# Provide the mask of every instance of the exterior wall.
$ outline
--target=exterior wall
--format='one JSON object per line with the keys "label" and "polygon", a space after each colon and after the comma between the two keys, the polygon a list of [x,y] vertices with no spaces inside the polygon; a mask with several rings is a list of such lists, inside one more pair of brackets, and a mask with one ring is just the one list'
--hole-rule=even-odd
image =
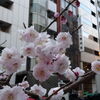
{"label": "exterior wall", "polygon": [[[97,20],[97,14],[96,16],[97,12],[96,5],[96,0],[92,0],[95,3],[93,4],[92,5],[91,0],[81,0],[80,1],[81,4],[79,8],[80,24],[82,24],[83,25],[81,29],[79,34],[81,43],[80,46],[83,48],[80,48],[81,54],[81,67],[83,68],[85,67],[83,63],[85,62],[86,63],[91,65],[91,61],[92,62],[95,60],[100,60],[100,54],[99,56],[100,49],[99,44],[100,46],[99,41],[99,37],[98,28],[99,28]],[[92,81],[92,88],[93,92],[96,91],[97,87],[96,89],[96,84],[97,84],[99,83],[94,83],[97,81]],[[96,28],[93,28],[93,24],[96,25]],[[98,52],[98,55],[95,54],[95,52]],[[96,38],[96,42],[94,39],[92,38]],[[88,68],[88,69],[92,69],[90,68],[92,67]],[[92,14],[94,13],[95,15]]]}
{"label": "exterior wall", "polygon": [[[96,15],[96,9],[95,5],[94,5],[89,1],[91,0],[85,0],[87,1],[81,0],[80,0],[81,4],[80,9],[79,7],[80,20],[82,25],[83,25],[80,32],[82,32],[79,34],[83,36],[82,37],[83,42],[82,40],[83,48],[84,48],[86,47],[95,51],[99,52],[100,48],[99,47],[99,43],[97,40],[97,42],[90,38],[92,37],[96,37],[98,39],[99,35],[98,34],[98,28],[97,21],[97,17],[94,17],[91,13],[92,10]],[[81,54],[81,61],[86,61],[90,63],[95,60],[98,59],[100,59],[100,58],[99,56],[95,57],[97,56],[93,54],[90,54],[83,49],[82,53]],[[97,29],[93,28],[92,26],[94,23],[97,27]],[[89,57],[91,57],[87,55],[91,55],[92,58],[90,60]],[[86,58],[88,59],[83,59]]]}
{"label": "exterior wall", "polygon": [[[99,37],[98,35],[99,39],[99,55],[100,53],[100,0],[95,0],[96,2],[97,12],[97,16],[98,28],[98,32],[99,34],[98,33]],[[96,77],[96,84],[97,92],[100,93],[100,75],[96,75],[95,79]]]}
{"label": "exterior wall", "polygon": [[[23,44],[20,40],[20,33],[19,35],[18,30],[23,29],[24,29],[23,25],[23,21],[27,27],[28,26],[29,12],[29,0],[8,0],[10,1],[14,2],[13,3],[11,7],[10,8],[6,8],[2,6],[0,6],[0,21],[2,21],[10,24],[11,25],[9,29],[9,31],[5,31],[5,32],[1,30],[0,31],[0,43],[5,42],[3,41],[7,40],[7,42],[1,46],[4,47],[16,47],[20,52],[20,48],[23,46],[24,42]],[[21,70],[24,70],[25,69],[23,66]]]}

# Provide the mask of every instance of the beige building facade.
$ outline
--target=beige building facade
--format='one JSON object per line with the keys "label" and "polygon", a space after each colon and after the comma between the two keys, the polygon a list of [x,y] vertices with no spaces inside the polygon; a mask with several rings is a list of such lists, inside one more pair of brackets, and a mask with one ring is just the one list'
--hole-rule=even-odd
{"label": "beige building facade", "polygon": [[[82,68],[87,72],[90,70],[91,70],[91,63],[96,60],[100,60],[100,52],[99,54],[100,50],[99,37],[98,27],[99,29],[97,18],[97,10],[96,5],[97,7],[96,0],[78,0],[80,1],[79,14],[79,24],[82,24],[83,25],[79,32],[79,38],[80,42],[79,40],[80,49],[79,47],[81,54],[81,61],[80,63]],[[98,89],[96,87],[96,83],[95,79],[93,80],[89,80],[91,81],[87,82],[87,84],[83,86],[83,89],[86,91],[91,90],[88,92],[94,92]]]}

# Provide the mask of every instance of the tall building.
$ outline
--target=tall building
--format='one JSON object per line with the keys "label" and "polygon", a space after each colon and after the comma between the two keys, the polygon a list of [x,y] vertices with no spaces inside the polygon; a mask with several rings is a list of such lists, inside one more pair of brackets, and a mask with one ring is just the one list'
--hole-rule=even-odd
{"label": "tall building", "polygon": [[26,25],[27,26],[28,26],[29,12],[29,0],[0,0],[0,44],[4,42],[6,40],[8,41],[6,42],[1,46],[0,47],[0,53],[1,51],[4,47],[17,47],[18,50],[21,50],[19,49],[23,44],[20,40],[20,35],[18,31],[18,30],[23,29],[24,29],[23,25],[23,21]]}
{"label": "tall building", "polygon": [[[30,0],[30,12],[29,17],[30,15],[29,25],[34,25],[36,30],[40,32],[48,25],[49,25],[52,20],[53,22],[54,17],[54,13],[57,12],[61,13],[60,12],[68,5],[68,0]],[[73,31],[75,27],[76,28],[78,24],[77,25],[77,20],[75,20],[75,19],[77,15],[77,7],[73,5],[71,5],[69,9],[69,10],[73,12],[73,17],[69,16],[71,17],[68,16],[68,12],[66,12],[62,15],[65,16],[68,20],[68,21],[67,25],[65,25],[61,24],[60,20],[59,19],[52,24],[47,31],[47,33],[51,35],[52,36],[54,36],[58,34],[58,32],[65,31],[65,32],[70,31],[70,33],[72,29]],[[79,55],[80,57],[79,53],[79,49],[78,45],[79,43],[78,38],[78,34],[74,35],[76,34],[72,34],[73,36],[72,35],[74,43],[70,50],[67,51],[69,51],[68,53],[68,57],[69,55],[72,62],[72,66],[79,66],[79,61],[80,63],[79,58],[80,58]],[[70,27],[70,30],[67,28]],[[34,63],[32,60],[31,63]],[[68,25],[69,23],[69,27]],[[74,51],[76,52],[73,52]],[[74,55],[76,56],[73,56]]]}
{"label": "tall building", "polygon": [[[97,10],[96,8],[97,12],[97,21],[98,27],[98,31],[99,35],[98,33],[99,37],[99,56],[100,54],[100,0],[96,0],[96,4]],[[100,75],[96,75],[96,82],[97,92],[99,92],[100,94],[100,85],[99,87],[100,81]]]}
{"label": "tall building", "polygon": [[[100,60],[100,55],[99,38],[98,29],[99,27],[97,23],[97,17],[96,2],[95,0],[80,0],[79,15],[79,23],[83,25],[81,29],[80,30],[79,35],[80,43],[79,41],[80,46],[81,58],[81,66],[87,73],[91,68],[91,62],[93,62],[95,60]],[[97,81],[91,80],[89,81],[85,84],[83,86],[84,91],[87,91],[92,92],[96,91],[96,84],[95,82]]]}

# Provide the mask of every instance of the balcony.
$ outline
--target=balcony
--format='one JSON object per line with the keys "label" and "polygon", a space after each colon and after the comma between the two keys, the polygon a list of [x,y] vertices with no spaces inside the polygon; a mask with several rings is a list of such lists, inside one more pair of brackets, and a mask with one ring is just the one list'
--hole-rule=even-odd
{"label": "balcony", "polygon": [[84,37],[84,46],[89,48],[93,50],[99,51],[99,43],[98,42],[94,42],[93,40],[88,39]]}
{"label": "balcony", "polygon": [[0,0],[0,6],[2,6],[6,8],[10,8],[12,6],[13,2],[12,0]]}
{"label": "balcony", "polygon": [[48,9],[54,12],[58,11],[56,9],[56,4],[52,1],[48,1]]}
{"label": "balcony", "polygon": [[96,56],[92,54],[85,52],[81,52],[81,61],[90,63],[96,60],[100,60],[100,57],[98,56]]}
{"label": "balcony", "polygon": [[[55,21],[50,27],[49,29],[56,31],[57,31],[57,23]],[[48,18],[48,24],[50,24],[52,20],[53,19]]]}
{"label": "balcony", "polygon": [[12,11],[1,6],[0,7],[0,20],[11,24],[12,22],[13,12]]}

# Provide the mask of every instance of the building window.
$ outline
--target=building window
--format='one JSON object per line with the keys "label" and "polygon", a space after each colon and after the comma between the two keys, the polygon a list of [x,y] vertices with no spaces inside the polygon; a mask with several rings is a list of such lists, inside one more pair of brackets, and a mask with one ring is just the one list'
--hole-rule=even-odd
{"label": "building window", "polygon": [[97,29],[97,26],[94,24],[92,24],[92,27],[96,29]]}
{"label": "building window", "polygon": [[5,48],[0,46],[0,56],[2,52],[2,50]]}
{"label": "building window", "polygon": [[39,32],[41,32],[45,27],[42,26],[37,24],[34,24],[34,28]]}
{"label": "building window", "polygon": [[4,32],[9,32],[11,27],[11,24],[0,20],[0,30]]}
{"label": "building window", "polygon": [[99,56],[99,52],[98,51],[94,51],[94,54],[97,56]]}
{"label": "building window", "polygon": [[93,40],[96,42],[98,42],[98,39],[95,37],[93,37]]}
{"label": "building window", "polygon": [[9,0],[0,0],[0,6],[10,9],[12,7],[13,1]]}
{"label": "building window", "polygon": [[92,11],[91,12],[91,13],[95,18],[96,14]]}
{"label": "building window", "polygon": [[53,1],[55,4],[56,2],[56,0],[50,0]]}
{"label": "building window", "polygon": [[85,52],[87,52],[91,54],[94,54],[94,51],[93,50],[86,47],[84,48]]}
{"label": "building window", "polygon": [[51,19],[54,19],[54,12],[53,12],[49,10],[47,12],[47,17]]}
{"label": "building window", "polygon": [[94,5],[96,3],[92,0],[89,1]]}
{"label": "building window", "polygon": [[86,47],[85,48],[85,52],[96,55],[97,56],[99,56],[99,52]]}
{"label": "building window", "polygon": [[44,7],[37,3],[32,3],[31,11],[32,13],[35,12],[39,14],[39,15],[46,16],[46,9]]}

